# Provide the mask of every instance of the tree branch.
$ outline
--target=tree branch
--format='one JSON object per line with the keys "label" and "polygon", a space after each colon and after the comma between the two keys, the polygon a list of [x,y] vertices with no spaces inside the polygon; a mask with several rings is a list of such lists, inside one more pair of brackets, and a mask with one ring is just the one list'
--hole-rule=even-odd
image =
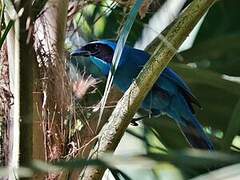
{"label": "tree branch", "polygon": [[[136,79],[131,85],[124,95],[118,103],[110,118],[109,119],[109,123],[104,126],[101,131],[99,135],[99,142],[94,151],[94,158],[101,156],[104,152],[114,151],[123,135],[127,127],[131,121],[133,116],[140,106],[145,97],[161,73],[176,53],[176,52],[172,47],[176,49],[181,45],[188,35],[192,30],[200,19],[207,11],[213,4],[216,0],[194,0],[182,14],[167,34],[164,41],[161,42],[156,49],[150,59],[144,67]],[[82,178],[85,179],[101,179],[102,176],[106,168],[100,167],[88,167],[85,172]],[[171,47],[168,45],[171,44]]]}

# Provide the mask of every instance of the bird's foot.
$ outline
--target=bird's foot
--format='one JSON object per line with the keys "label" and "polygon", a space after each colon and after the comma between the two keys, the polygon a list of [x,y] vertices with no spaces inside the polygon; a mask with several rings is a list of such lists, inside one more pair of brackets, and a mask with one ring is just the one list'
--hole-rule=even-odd
{"label": "bird's foot", "polygon": [[146,116],[142,116],[137,118],[133,118],[131,122],[131,125],[133,126],[137,126],[140,125],[136,122],[139,121],[147,117],[150,117],[148,115]]}

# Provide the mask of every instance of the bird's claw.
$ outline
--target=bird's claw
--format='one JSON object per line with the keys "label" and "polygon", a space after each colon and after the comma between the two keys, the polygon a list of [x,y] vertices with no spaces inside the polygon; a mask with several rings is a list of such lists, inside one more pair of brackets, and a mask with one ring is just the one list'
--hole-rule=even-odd
{"label": "bird's claw", "polygon": [[134,126],[138,126],[139,125],[134,118],[133,120],[132,118],[131,125]]}
{"label": "bird's claw", "polygon": [[136,126],[140,125],[136,122],[142,120],[147,117],[149,116],[140,116],[142,117],[134,118],[132,119],[131,124],[131,125]]}

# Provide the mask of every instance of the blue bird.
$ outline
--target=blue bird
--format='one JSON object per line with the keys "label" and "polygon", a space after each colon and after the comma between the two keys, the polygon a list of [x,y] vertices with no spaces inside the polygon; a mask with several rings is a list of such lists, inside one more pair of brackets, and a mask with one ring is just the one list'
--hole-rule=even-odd
{"label": "blue bird", "polygon": [[[141,107],[155,115],[167,114],[171,118],[177,123],[185,137],[191,146],[195,148],[213,150],[213,146],[212,143],[204,132],[202,127],[195,116],[192,104],[200,105],[188,86],[172,69],[167,67],[162,73],[142,103]],[[118,68],[115,74],[113,82],[121,91],[125,92],[129,87],[132,82],[137,76],[146,62],[147,62],[150,56],[147,52],[133,48],[125,44],[119,63]],[[87,44],[79,49],[76,50],[70,55],[75,56],[81,56],[90,57],[90,59],[101,71],[106,77],[110,70],[116,43],[108,40],[99,40]]]}

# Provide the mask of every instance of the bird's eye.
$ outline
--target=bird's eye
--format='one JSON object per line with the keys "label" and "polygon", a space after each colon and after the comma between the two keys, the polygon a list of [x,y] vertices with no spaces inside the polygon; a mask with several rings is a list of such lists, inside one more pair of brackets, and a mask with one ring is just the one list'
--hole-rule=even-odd
{"label": "bird's eye", "polygon": [[99,45],[97,44],[95,44],[94,48],[97,49],[99,48]]}
{"label": "bird's eye", "polygon": [[91,55],[96,55],[100,53],[99,47],[101,47],[97,44],[93,44],[91,47],[90,51],[91,53]]}

